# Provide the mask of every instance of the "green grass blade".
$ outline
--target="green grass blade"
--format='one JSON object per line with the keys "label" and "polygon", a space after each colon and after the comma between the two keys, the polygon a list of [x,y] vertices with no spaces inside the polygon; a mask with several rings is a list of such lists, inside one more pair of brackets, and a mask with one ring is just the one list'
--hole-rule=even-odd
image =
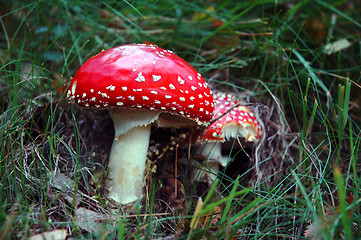
{"label": "green grass blade", "polygon": [[343,180],[342,174],[340,168],[336,167],[334,170],[334,175],[335,181],[337,188],[337,195],[338,197],[340,210],[341,218],[343,226],[346,239],[353,239],[352,230],[352,224],[350,220],[349,213],[347,209],[346,198],[345,186]]}

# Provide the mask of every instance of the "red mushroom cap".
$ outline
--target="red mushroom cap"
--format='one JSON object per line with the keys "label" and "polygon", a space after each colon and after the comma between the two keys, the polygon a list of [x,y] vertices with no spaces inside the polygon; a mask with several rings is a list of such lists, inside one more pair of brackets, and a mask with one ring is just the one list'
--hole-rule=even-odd
{"label": "red mushroom cap", "polygon": [[[227,94],[222,92],[215,92],[213,93],[215,105],[214,118],[222,117],[212,124],[213,125],[208,126],[202,135],[198,140],[198,143],[213,142],[218,141],[222,142],[226,141],[229,137],[235,137],[239,135],[245,137],[246,141],[257,141],[261,136],[261,126],[259,122],[253,113],[250,109],[244,106],[233,107],[240,103],[235,96],[231,94]],[[229,112],[225,114],[228,110]],[[224,113],[225,115],[221,117]],[[234,108],[231,110],[229,109]]]}
{"label": "red mushroom cap", "polygon": [[192,119],[199,124],[205,124],[211,119],[214,108],[212,93],[207,84],[199,73],[185,61],[171,51],[162,49],[155,45],[141,44],[128,44],[106,50],[92,57],[83,64],[77,72],[71,82],[68,93],[68,99],[76,103],[82,107],[103,109],[112,108],[126,108],[156,110],[164,112],[168,112]]}

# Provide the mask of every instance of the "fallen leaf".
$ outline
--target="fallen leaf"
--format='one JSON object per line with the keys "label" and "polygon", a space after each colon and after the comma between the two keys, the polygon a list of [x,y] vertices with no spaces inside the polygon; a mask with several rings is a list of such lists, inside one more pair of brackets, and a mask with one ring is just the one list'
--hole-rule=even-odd
{"label": "fallen leaf", "polygon": [[85,208],[79,207],[75,212],[76,221],[80,228],[83,230],[91,233],[99,231],[99,230],[102,226],[100,222],[105,219],[107,219],[105,215]]}
{"label": "fallen leaf", "polygon": [[325,24],[323,20],[314,18],[310,18],[305,21],[305,23],[304,28],[306,32],[310,39],[311,39],[318,44],[322,44],[324,42],[328,32],[328,28],[326,24]]}
{"label": "fallen leaf", "polygon": [[208,214],[207,213],[205,220],[204,218],[203,226],[212,226],[216,225],[221,218],[222,214],[222,210],[219,206],[215,206],[213,209],[212,208]]}
{"label": "fallen leaf", "polygon": [[63,174],[58,171],[54,174],[56,175],[53,175],[51,180],[50,183],[52,186],[53,187],[59,190],[69,190],[73,192],[74,190],[73,185],[74,187],[74,181],[70,179],[70,178]]}
{"label": "fallen leaf", "polygon": [[310,239],[319,239],[319,237],[317,237],[319,234],[319,230],[316,224],[317,223],[313,223],[308,226],[307,226],[305,231],[304,232],[304,237],[306,237]]}
{"label": "fallen leaf", "polygon": [[66,239],[68,234],[66,229],[57,229],[55,230],[54,230],[37,234],[29,238],[29,240],[64,240]]}
{"label": "fallen leaf", "polygon": [[324,50],[327,55],[329,55],[333,53],[335,53],[342,50],[347,48],[351,46],[351,43],[346,39],[342,39],[325,45]]}

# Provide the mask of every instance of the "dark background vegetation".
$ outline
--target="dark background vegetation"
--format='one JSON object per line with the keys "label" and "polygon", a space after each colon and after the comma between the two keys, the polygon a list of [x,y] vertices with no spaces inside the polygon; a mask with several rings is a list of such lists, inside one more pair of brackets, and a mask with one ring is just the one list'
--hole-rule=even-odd
{"label": "dark background vegetation", "polygon": [[[172,0],[148,1],[13,1],[0,1],[0,138],[0,217],[1,239],[28,238],[35,234],[58,229],[66,229],[69,237],[89,239],[117,238],[182,239],[274,239],[305,238],[343,239],[360,238],[360,122],[361,78],[360,17],[361,5],[356,1],[270,1],[194,1]],[[150,169],[157,169],[147,175],[146,197],[132,209],[120,209],[105,198],[104,182],[109,151],[114,132],[112,123],[106,111],[83,110],[68,103],[63,92],[76,70],[90,57],[105,49],[128,43],[150,42],[174,51],[200,72],[213,89],[233,92],[251,105],[264,124],[265,135],[262,141],[255,145],[249,144],[246,150],[235,154],[235,161],[219,175],[219,184],[213,188],[206,183],[189,184],[189,175],[194,166],[190,163],[188,145],[172,151],[166,144],[175,132],[155,129],[151,141],[154,149],[164,154],[150,156]],[[206,200],[198,217],[194,212],[198,197]],[[174,175],[176,158],[178,162],[177,183]]]}

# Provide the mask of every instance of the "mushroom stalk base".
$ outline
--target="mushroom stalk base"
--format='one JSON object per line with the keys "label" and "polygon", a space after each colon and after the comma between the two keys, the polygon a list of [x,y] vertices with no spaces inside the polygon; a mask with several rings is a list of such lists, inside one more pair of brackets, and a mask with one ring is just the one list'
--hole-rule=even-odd
{"label": "mushroom stalk base", "polygon": [[201,144],[196,147],[196,152],[208,159],[204,162],[204,166],[199,166],[195,168],[192,178],[192,182],[206,182],[210,184],[216,179],[219,172],[220,165],[221,166],[225,167],[229,160],[229,156],[223,156],[221,150],[223,142],[208,142],[210,143]]}
{"label": "mushroom stalk base", "polygon": [[109,167],[109,182],[108,180],[109,197],[117,202],[123,204],[127,204],[135,201],[141,197],[142,192],[145,163],[148,149],[151,126],[150,125],[136,127],[131,129],[125,134],[118,136],[114,141],[111,149],[108,167]]}

